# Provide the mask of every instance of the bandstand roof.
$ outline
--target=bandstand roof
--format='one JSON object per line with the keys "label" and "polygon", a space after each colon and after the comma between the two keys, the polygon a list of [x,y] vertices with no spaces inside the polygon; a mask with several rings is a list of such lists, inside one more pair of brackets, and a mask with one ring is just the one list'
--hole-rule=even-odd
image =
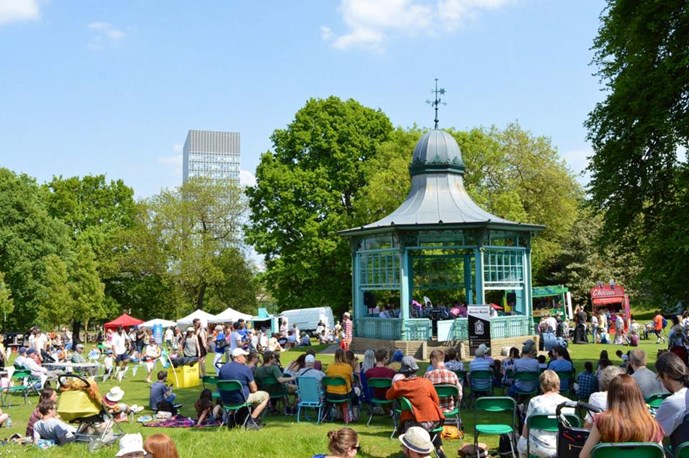
{"label": "bandstand roof", "polygon": [[448,229],[482,227],[520,231],[542,231],[544,226],[511,221],[494,215],[478,206],[467,193],[463,183],[464,165],[458,144],[451,135],[441,130],[434,129],[424,135],[417,144],[414,150],[412,162],[409,169],[412,181],[411,189],[406,199],[395,211],[378,221],[361,227],[348,229],[339,233],[346,236],[364,233],[381,232],[394,228],[399,229],[438,229],[438,225]]}

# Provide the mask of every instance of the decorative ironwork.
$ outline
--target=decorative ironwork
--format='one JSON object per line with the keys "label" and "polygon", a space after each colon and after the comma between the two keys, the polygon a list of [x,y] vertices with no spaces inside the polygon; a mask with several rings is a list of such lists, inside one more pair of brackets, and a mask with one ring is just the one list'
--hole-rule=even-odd
{"label": "decorative ironwork", "polygon": [[438,88],[438,80],[439,79],[435,78],[435,89],[430,91],[434,96],[434,100],[427,100],[426,103],[434,107],[435,115],[434,124],[434,128],[438,129],[439,120],[438,117],[438,109],[439,105],[445,105],[447,104],[441,100],[440,96],[445,94],[446,92],[444,88]]}

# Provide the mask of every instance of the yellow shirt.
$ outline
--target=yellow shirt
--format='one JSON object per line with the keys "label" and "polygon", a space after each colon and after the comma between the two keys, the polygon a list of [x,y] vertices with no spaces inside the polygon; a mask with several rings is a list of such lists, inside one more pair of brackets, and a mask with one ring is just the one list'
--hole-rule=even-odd
{"label": "yellow shirt", "polygon": [[353,371],[352,366],[346,363],[333,363],[335,364],[330,364],[326,371],[326,375],[329,377],[336,377],[338,376],[344,378],[346,382],[346,387],[339,386],[335,387],[328,386],[327,389],[328,393],[346,395],[352,390],[352,377]]}

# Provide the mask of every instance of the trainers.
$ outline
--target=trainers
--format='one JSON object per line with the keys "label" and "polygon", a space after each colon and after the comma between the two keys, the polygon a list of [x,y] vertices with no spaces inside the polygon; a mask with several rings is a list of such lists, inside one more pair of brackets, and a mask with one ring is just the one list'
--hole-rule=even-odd
{"label": "trainers", "polygon": [[138,413],[144,410],[144,407],[140,406],[136,405],[131,406],[130,408],[132,412],[137,413]]}

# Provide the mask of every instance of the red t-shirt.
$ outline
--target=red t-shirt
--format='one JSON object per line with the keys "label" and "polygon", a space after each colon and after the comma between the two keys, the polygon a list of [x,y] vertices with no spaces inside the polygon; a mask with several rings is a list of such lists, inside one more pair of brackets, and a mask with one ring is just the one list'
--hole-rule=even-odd
{"label": "red t-shirt", "polygon": [[662,326],[663,319],[662,315],[659,314],[655,316],[654,321],[654,325],[655,323],[654,329],[657,331],[659,331],[663,329],[663,324]]}
{"label": "red t-shirt", "polygon": [[[366,379],[377,378],[382,378],[391,379],[395,376],[395,371],[385,366],[381,367],[375,366],[365,372]],[[387,390],[383,388],[375,388],[374,391],[374,397],[378,399],[386,399],[385,395]]]}

